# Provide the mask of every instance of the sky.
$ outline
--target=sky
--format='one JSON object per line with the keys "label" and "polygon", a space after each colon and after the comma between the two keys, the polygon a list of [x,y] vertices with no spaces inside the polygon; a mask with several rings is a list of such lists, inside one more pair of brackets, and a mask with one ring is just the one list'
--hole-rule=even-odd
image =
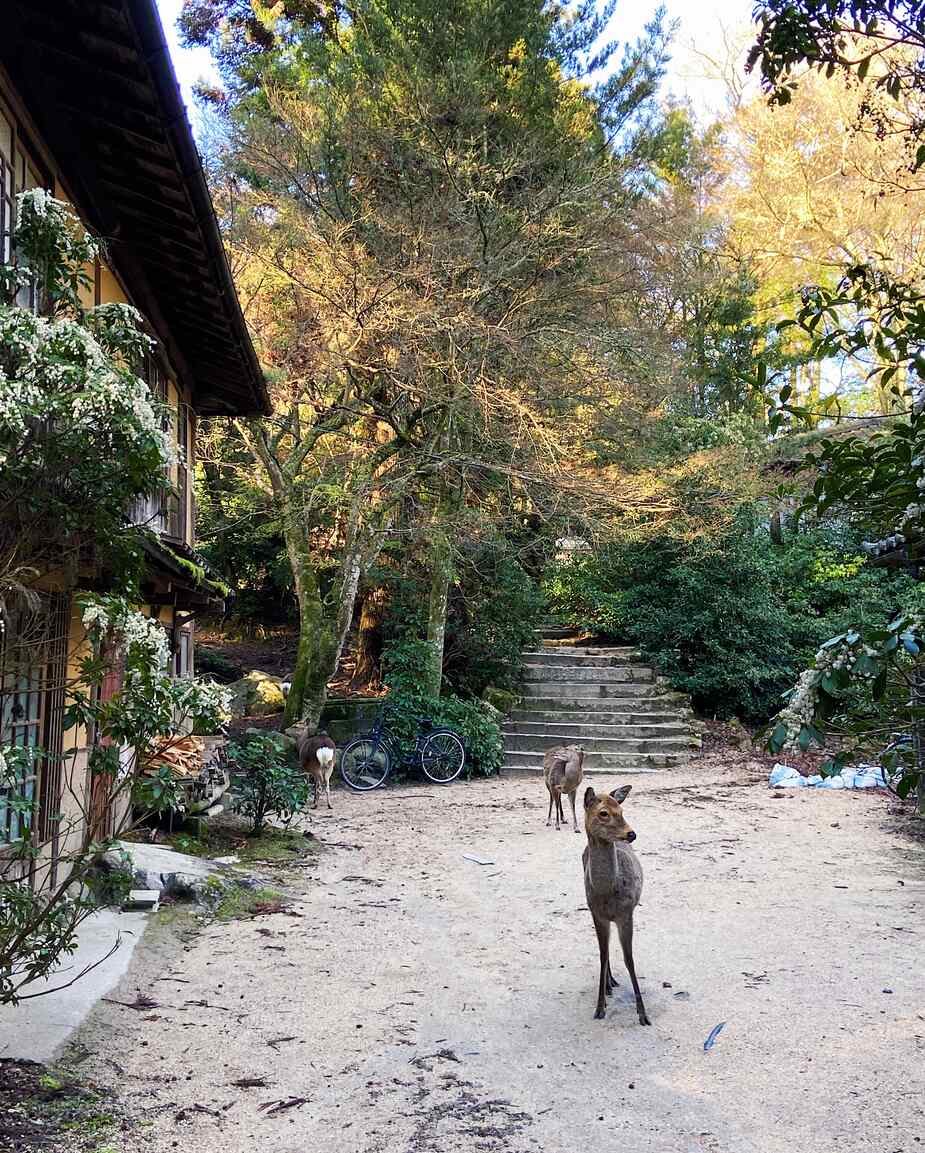
{"label": "sky", "polygon": [[[669,21],[679,23],[674,40],[673,56],[666,80],[666,93],[678,99],[689,99],[699,117],[707,121],[723,110],[725,97],[723,82],[709,76],[710,68],[702,54],[715,58],[724,55],[724,33],[748,26],[754,0],[663,0]],[[183,0],[156,0],[182,91],[194,128],[197,120],[192,98],[192,87],[199,78],[218,80],[208,50],[200,48],[190,49],[181,47],[176,28],[176,22]],[[610,35],[622,41],[632,41],[638,36],[657,6],[656,0],[619,0]]]}

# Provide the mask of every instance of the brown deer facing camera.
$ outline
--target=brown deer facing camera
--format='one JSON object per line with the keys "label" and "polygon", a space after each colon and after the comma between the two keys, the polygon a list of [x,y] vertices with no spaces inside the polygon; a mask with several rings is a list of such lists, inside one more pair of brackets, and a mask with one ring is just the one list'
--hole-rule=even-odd
{"label": "brown deer facing camera", "polygon": [[325,731],[314,735],[303,734],[298,743],[298,757],[302,770],[313,778],[315,785],[314,808],[318,807],[322,786],[325,793],[327,808],[332,809],[330,797],[330,782],[334,769],[336,745]]}
{"label": "brown deer facing camera", "polygon": [[582,770],[584,751],[580,746],[571,745],[556,747],[547,751],[544,757],[544,778],[549,794],[549,808],[546,825],[550,826],[554,804],[556,813],[555,826],[557,830],[565,823],[562,801],[562,794],[567,793],[571,804],[574,832],[579,832],[576,815],[575,796],[582,779]]}
{"label": "brown deer facing camera", "polygon": [[640,1025],[650,1025],[634,968],[633,953],[633,914],[642,894],[643,870],[630,844],[637,835],[626,823],[621,806],[632,788],[628,785],[598,796],[590,786],[584,794],[585,825],[588,843],[583,853],[584,878],[587,903],[593,919],[600,952],[600,974],[597,1006],[594,1017],[602,1020],[606,1014],[606,998],[617,984],[612,974],[610,962],[610,925],[616,923],[626,967],[632,982]]}

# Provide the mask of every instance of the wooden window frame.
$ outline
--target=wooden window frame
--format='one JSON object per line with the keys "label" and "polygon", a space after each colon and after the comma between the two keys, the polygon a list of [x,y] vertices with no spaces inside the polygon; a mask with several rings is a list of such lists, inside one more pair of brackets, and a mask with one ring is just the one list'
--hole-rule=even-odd
{"label": "wooden window frame", "polygon": [[[70,619],[70,597],[61,593],[41,594],[43,605],[41,616],[30,621],[25,613],[8,614],[0,651],[0,744],[41,749],[45,755],[36,756],[32,772],[21,778],[18,791],[33,803],[34,833],[38,843],[52,842],[53,864],[58,852],[58,823],[56,816],[61,799],[65,690]],[[21,840],[22,827],[30,822],[28,816],[17,817],[4,805],[0,828],[0,856]],[[37,653],[33,664],[24,656],[10,656],[11,646],[28,647],[29,642],[20,640],[32,626],[42,630],[32,643]],[[25,630],[16,628],[25,619]]]}
{"label": "wooden window frame", "polygon": [[[23,126],[21,119],[0,88],[0,114],[10,124],[11,137],[9,158],[0,155],[0,262],[15,261],[15,196],[29,188],[41,187],[53,192],[53,178],[50,170],[40,158],[40,152],[34,145],[31,134]],[[41,311],[42,304],[33,281],[17,294],[17,304],[36,312]],[[35,182],[30,185],[27,178],[30,172]]]}

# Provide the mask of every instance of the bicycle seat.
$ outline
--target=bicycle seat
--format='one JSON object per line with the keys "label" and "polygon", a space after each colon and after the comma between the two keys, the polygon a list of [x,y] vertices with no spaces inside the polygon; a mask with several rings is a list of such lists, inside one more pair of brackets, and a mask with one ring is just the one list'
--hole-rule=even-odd
{"label": "bicycle seat", "polygon": [[419,727],[423,730],[429,730],[435,728],[435,721],[431,718],[420,718],[419,723]]}

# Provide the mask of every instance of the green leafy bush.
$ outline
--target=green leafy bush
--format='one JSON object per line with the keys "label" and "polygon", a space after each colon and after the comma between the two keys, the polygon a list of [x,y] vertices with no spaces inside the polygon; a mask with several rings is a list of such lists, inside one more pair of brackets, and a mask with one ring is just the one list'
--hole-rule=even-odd
{"label": "green leafy bush", "polygon": [[252,835],[260,834],[268,816],[277,816],[287,824],[307,803],[309,795],[309,780],[294,763],[281,737],[275,734],[264,734],[250,738],[247,742],[233,744],[229,749],[229,758],[235,768],[235,787],[239,811],[252,821]]}
{"label": "green leafy bush", "polygon": [[413,749],[418,717],[429,718],[437,726],[446,726],[455,730],[463,740],[466,752],[465,777],[487,777],[499,772],[502,763],[503,747],[500,726],[500,714],[489,703],[479,700],[468,700],[452,695],[435,698],[407,689],[391,689],[387,699],[388,706],[395,711],[389,721],[389,727],[398,738],[402,753],[409,753]]}
{"label": "green leafy bush", "polygon": [[736,715],[761,722],[778,710],[781,698],[826,638],[853,625],[884,625],[911,584],[910,578],[869,565],[848,533],[837,528],[799,533],[780,546],[774,544],[756,508],[745,508],[722,536],[709,542],[680,540],[665,536],[654,540],[618,542],[592,556],[553,570],[546,586],[553,609],[580,626],[638,647],[700,711],[723,717]]}
{"label": "green leafy bush", "polygon": [[[522,651],[534,642],[536,629],[546,610],[546,599],[542,589],[520,563],[506,540],[500,538],[461,545],[460,555],[456,558],[457,574],[449,595],[444,656],[444,689],[465,698],[479,697],[488,685],[512,689],[518,685],[522,670]],[[422,669],[427,667],[427,650],[425,645],[427,592],[424,576],[397,577],[394,573],[380,573],[380,579],[388,581],[390,588],[389,604],[383,627],[383,677],[392,688],[419,692]]]}
{"label": "green leafy bush", "polygon": [[556,565],[548,572],[545,583],[545,590],[551,612],[567,620],[581,630],[604,636],[620,636],[626,632],[626,591],[622,586],[622,575],[619,584],[615,583],[617,576],[614,570],[615,555],[613,548],[604,555],[584,555]]}
{"label": "green leafy bush", "polygon": [[542,590],[524,569],[503,539],[478,544],[465,551],[459,561],[459,575],[449,600],[444,661],[444,675],[449,685],[462,696],[480,696],[488,684],[503,688],[515,688],[522,674],[522,651],[534,643],[535,631],[546,611],[546,602]]}
{"label": "green leafy bush", "polygon": [[[421,671],[426,667],[428,648],[424,640],[423,591],[414,580],[401,580],[393,584],[389,615],[384,629],[385,643],[382,658],[383,681],[389,688],[388,704],[396,711],[390,723],[400,742],[403,753],[413,749],[417,717],[431,718],[437,725],[447,725],[460,733],[466,748],[465,776],[489,776],[500,770],[503,754],[499,712],[494,707],[482,700],[451,693],[436,698],[423,691]],[[514,667],[499,659],[492,667],[495,671],[503,664],[513,672]],[[479,684],[479,679],[474,675],[466,680],[469,685]]]}

